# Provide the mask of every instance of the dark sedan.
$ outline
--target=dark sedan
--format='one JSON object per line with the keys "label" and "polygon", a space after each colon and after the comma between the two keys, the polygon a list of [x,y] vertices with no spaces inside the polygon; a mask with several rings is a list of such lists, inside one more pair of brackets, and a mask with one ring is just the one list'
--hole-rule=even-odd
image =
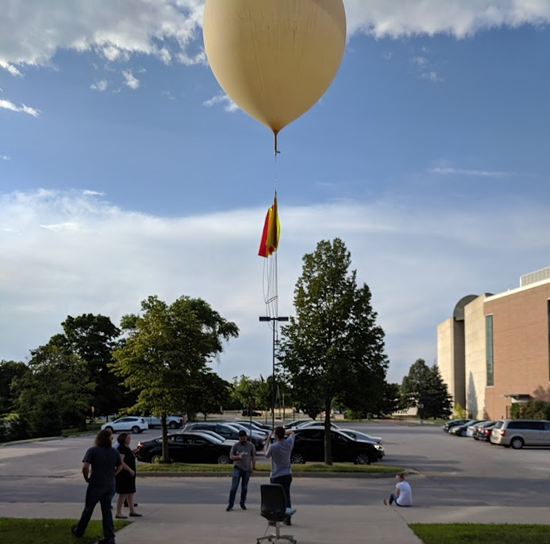
{"label": "dark sedan", "polygon": [[[380,445],[359,440],[355,440],[343,433],[337,430],[332,430],[331,435],[332,459],[336,462],[352,462],[356,464],[369,464],[378,461],[384,457],[385,453],[384,448]],[[324,436],[325,430],[321,428],[307,428],[305,429],[297,429],[295,442],[291,457],[292,463],[304,463],[308,461],[324,461]]]}
{"label": "dark sedan", "polygon": [[[226,439],[233,440],[238,440],[239,428],[235,427],[228,423],[204,422],[195,422],[193,423],[189,423],[185,426],[185,430],[208,430],[213,431]],[[265,444],[265,434],[259,435],[252,431],[249,437],[251,441],[259,452],[262,450]]]}
{"label": "dark sedan", "polygon": [[492,430],[496,423],[496,421],[488,421],[490,422],[485,422],[476,426],[473,435],[473,439],[481,441],[490,441]]}
{"label": "dark sedan", "polygon": [[451,420],[447,422],[443,425],[443,431],[445,432],[449,432],[449,431],[452,427],[465,424],[473,420],[465,419],[454,419],[456,420]]}
{"label": "dark sedan", "polygon": [[[214,436],[206,433],[194,432],[184,432],[168,435],[168,441],[169,457],[171,461],[185,463],[226,464],[232,463],[229,456],[233,442],[229,443],[219,440]],[[136,456],[140,461],[152,463],[159,462],[162,458],[162,436],[145,442],[139,442]]]}

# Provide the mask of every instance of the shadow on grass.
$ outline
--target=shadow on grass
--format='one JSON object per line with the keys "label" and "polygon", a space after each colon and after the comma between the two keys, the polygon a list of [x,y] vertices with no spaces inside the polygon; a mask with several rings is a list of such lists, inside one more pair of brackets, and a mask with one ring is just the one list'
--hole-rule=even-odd
{"label": "shadow on grass", "polygon": [[[2,544],[71,544],[75,543],[86,544],[93,544],[103,538],[102,522],[97,520],[92,520],[87,528],[86,533],[82,538],[76,538],[71,532],[71,527],[79,520],[71,519],[37,519],[15,518],[0,518],[0,532]],[[114,524],[116,532],[132,522],[120,521],[116,520]]]}

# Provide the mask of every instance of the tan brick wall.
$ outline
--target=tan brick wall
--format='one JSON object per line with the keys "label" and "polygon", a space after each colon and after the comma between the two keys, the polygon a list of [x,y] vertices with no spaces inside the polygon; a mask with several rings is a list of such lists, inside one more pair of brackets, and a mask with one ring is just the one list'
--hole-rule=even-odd
{"label": "tan brick wall", "polygon": [[507,394],[529,394],[536,398],[550,398],[548,330],[548,315],[547,302],[550,297],[550,282],[544,282],[487,298],[484,305],[484,314],[493,316],[494,387],[486,387],[485,400],[487,415],[491,420],[508,416],[511,399],[503,396]]}
{"label": "tan brick wall", "polygon": [[437,363],[442,375],[443,381],[447,384],[449,393],[453,398],[454,405],[459,402],[462,407],[465,407],[464,368],[463,327],[463,322],[456,322],[453,317],[448,319],[439,324],[437,328]]}
{"label": "tan brick wall", "polygon": [[466,411],[474,418],[484,419],[486,417],[485,404],[486,376],[486,347],[484,302],[487,295],[482,295],[465,306],[465,376],[466,398]]}

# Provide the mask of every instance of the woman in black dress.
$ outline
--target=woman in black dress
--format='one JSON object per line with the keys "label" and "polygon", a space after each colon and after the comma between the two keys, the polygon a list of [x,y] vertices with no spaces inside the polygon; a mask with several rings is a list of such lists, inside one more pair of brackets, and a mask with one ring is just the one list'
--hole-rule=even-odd
{"label": "woman in black dress", "polygon": [[123,519],[127,518],[122,512],[122,507],[126,499],[130,510],[129,516],[133,517],[142,517],[135,511],[134,498],[134,494],[136,490],[136,461],[134,453],[130,447],[131,435],[127,433],[120,433],[117,438],[118,446],[118,451],[122,460],[122,470],[116,475],[116,491],[118,494],[116,513],[116,518]]}

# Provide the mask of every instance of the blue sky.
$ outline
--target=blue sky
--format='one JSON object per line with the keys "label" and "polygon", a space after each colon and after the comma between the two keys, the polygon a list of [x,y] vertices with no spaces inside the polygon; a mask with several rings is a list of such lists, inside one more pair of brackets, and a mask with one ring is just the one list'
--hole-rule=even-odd
{"label": "blue sky", "polygon": [[546,1],[434,0],[346,0],[348,41],[339,73],[319,103],[280,133],[278,164],[274,165],[270,131],[230,104],[211,73],[202,50],[202,0],[141,0],[80,2],[65,1],[7,0],[0,24],[0,359],[27,360],[29,350],[47,342],[67,316],[89,312],[109,315],[117,325],[122,314],[138,312],[140,301],[153,293],[169,302],[181,295],[200,296],[242,329],[239,339],[231,341],[215,367],[222,377],[268,375],[271,370],[271,331],[257,319],[265,313],[262,284],[264,260],[256,255],[264,217],[277,180],[282,232],[278,258],[280,315],[292,315],[293,288],[301,271],[301,258],[323,239],[342,238],[350,250],[359,281],[370,285],[379,324],[385,329],[390,381],[399,381],[417,358],[436,361],[436,325],[450,315],[462,295],[504,291],[519,286],[519,276],[550,265],[550,106],[550,3]]}

